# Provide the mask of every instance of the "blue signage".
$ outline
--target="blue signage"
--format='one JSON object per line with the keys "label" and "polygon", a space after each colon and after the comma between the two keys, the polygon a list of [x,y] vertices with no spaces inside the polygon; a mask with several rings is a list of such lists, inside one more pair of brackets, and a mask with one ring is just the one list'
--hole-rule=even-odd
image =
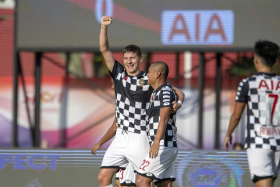
{"label": "blue signage", "polygon": [[52,170],[56,170],[56,159],[60,157],[59,155],[29,155],[19,154],[15,155],[9,154],[1,154],[0,157],[0,169],[5,169],[5,166],[6,168],[8,164],[13,164],[14,171],[15,170],[25,170],[29,169],[38,170],[43,170],[49,167],[51,171]]}

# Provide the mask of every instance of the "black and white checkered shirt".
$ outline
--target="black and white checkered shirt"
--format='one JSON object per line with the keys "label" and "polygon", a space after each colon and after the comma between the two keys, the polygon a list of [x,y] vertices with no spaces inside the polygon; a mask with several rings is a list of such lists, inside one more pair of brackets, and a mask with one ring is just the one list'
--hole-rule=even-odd
{"label": "black and white checkered shirt", "polygon": [[117,126],[121,128],[126,131],[140,134],[141,133],[146,133],[146,128],[147,124],[146,119],[146,110],[148,106],[150,97],[152,92],[152,88],[148,84],[148,78],[144,72],[140,72],[137,76],[129,76],[126,72],[124,67],[116,60],[111,74],[114,81],[115,86],[116,112]]}
{"label": "black and white checkered shirt", "polygon": [[273,74],[259,73],[253,76],[242,80],[239,85],[236,98],[236,102],[243,102],[247,103],[247,130],[245,135],[246,139],[245,148],[260,148],[265,149],[280,150],[280,85],[280,76]]}
{"label": "black and white checkered shirt", "polygon": [[[172,107],[172,103],[173,101],[177,101],[176,95],[171,87],[167,82],[159,87],[152,94],[150,100],[149,108],[147,111],[147,118],[148,124],[147,129],[149,141],[150,141],[150,145],[152,145],[156,135],[160,119],[160,109],[166,107]],[[177,128],[175,125],[176,118],[176,114],[171,114],[167,125],[166,130],[160,143],[161,146],[170,147],[177,147]]]}

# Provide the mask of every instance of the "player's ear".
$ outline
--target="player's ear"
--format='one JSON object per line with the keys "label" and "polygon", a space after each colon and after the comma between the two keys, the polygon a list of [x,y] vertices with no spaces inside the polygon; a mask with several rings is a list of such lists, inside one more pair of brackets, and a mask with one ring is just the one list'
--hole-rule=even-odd
{"label": "player's ear", "polygon": [[141,64],[143,60],[143,56],[138,57],[140,58],[140,62]]}
{"label": "player's ear", "polygon": [[257,66],[259,62],[259,57],[256,55],[255,54],[253,61],[255,66]]}
{"label": "player's ear", "polygon": [[161,72],[157,71],[156,74],[156,76],[157,78],[161,76]]}

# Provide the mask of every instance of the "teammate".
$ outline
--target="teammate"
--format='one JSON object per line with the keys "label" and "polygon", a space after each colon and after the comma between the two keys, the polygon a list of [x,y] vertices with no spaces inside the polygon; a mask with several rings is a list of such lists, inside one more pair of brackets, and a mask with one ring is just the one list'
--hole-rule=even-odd
{"label": "teammate", "polygon": [[[97,150],[99,150],[103,144],[104,144],[108,141],[115,136],[117,128],[116,121],[116,119],[115,118],[111,126],[107,131],[103,137],[97,143],[92,146],[91,150],[92,154],[95,154]],[[119,176],[123,174],[123,169],[124,171],[126,164],[120,171],[116,173],[115,180],[115,187],[121,187],[119,179]],[[111,79],[111,88],[114,89],[114,82],[112,78]]]}
{"label": "teammate", "polygon": [[257,41],[254,48],[255,49],[254,64],[257,71],[257,74],[242,80],[239,85],[237,92],[235,107],[232,115],[230,119],[229,125],[224,142],[224,147],[227,151],[232,140],[232,133],[237,126],[246,105],[247,105],[247,126],[245,147],[247,150],[248,161],[252,180],[255,184],[256,187],[272,187],[276,178],[277,178],[279,169],[280,149],[280,106],[279,102],[280,90],[280,77],[272,73],[272,66],[275,64],[277,56],[279,52],[279,48],[277,44],[267,41]]}
{"label": "teammate", "polygon": [[[103,56],[107,66],[113,77],[115,85],[116,113],[116,122],[118,127],[116,132],[116,136],[110,146],[105,153],[98,178],[100,186],[105,186],[112,187],[112,177],[121,166],[128,164],[133,169],[126,168],[120,181],[122,186],[135,186],[135,174],[133,171],[137,169],[141,165],[141,161],[149,150],[149,145],[146,130],[146,106],[149,101],[152,92],[152,88],[147,84],[148,78],[144,72],[140,71],[140,63],[142,60],[141,51],[139,47],[135,45],[128,45],[123,51],[123,65],[116,61],[109,49],[109,46],[107,34],[107,28],[112,22],[112,18],[108,16],[104,16],[101,20],[100,41],[100,50]],[[181,105],[184,99],[184,95],[180,90],[176,89]],[[174,104],[179,108],[180,104]]]}
{"label": "teammate", "polygon": [[155,185],[162,187],[166,187],[170,182],[175,180],[174,164],[178,151],[176,136],[177,129],[175,125],[176,115],[172,113],[172,102],[176,100],[176,96],[170,85],[166,83],[166,79],[168,75],[169,69],[166,63],[161,61],[157,61],[152,64],[149,69],[148,76],[148,82],[153,89],[154,90],[151,96],[149,107],[147,111],[147,117],[148,125],[147,127],[149,142],[151,146],[149,152],[144,159],[142,164],[137,172],[136,182],[136,186],[143,187],[149,187],[150,181],[156,180]]}

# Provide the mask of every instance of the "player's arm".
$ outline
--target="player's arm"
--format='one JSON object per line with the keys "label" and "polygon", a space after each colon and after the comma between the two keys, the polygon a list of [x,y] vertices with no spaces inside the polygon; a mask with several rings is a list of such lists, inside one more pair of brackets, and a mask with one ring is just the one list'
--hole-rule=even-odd
{"label": "player's arm", "polygon": [[153,143],[151,147],[149,152],[149,156],[150,158],[154,158],[157,157],[158,153],[160,140],[161,140],[165,132],[168,121],[170,117],[171,111],[172,113],[172,108],[170,107],[164,107],[160,109],[160,120],[158,126],[157,132]]}
{"label": "player's arm", "polygon": [[232,141],[232,135],[231,135],[235,129],[238,125],[243,112],[245,107],[248,100],[248,92],[249,88],[248,79],[243,79],[240,83],[238,89],[237,89],[238,91],[237,92],[235,105],[233,113],[230,119],[229,125],[224,142],[223,146],[227,151],[229,148],[229,142],[231,145]]}
{"label": "player's arm", "polygon": [[243,112],[246,105],[246,103],[238,102],[236,102],[235,105],[235,107],[232,115],[230,119],[229,125],[224,142],[224,147],[228,152],[229,147],[228,143],[232,144],[232,135],[231,135],[235,129],[238,125],[241,118]]}
{"label": "player's arm", "polygon": [[103,137],[99,140],[99,142],[92,146],[91,150],[92,154],[95,154],[97,150],[99,150],[103,144],[109,141],[109,140],[115,136],[117,128],[116,123],[116,118],[115,118],[111,126],[107,131]]}
{"label": "player's arm", "polygon": [[109,48],[109,45],[107,31],[108,27],[112,22],[112,17],[108,16],[103,16],[101,19],[101,26],[99,39],[99,43],[100,51],[102,54],[106,64],[109,70],[112,72],[114,66],[115,60]]}
{"label": "player's arm", "polygon": [[175,101],[172,103],[173,107],[173,112],[175,112],[179,109],[180,109],[183,103],[185,98],[185,94],[179,89],[175,87],[172,86],[172,88],[175,92],[178,97],[178,101],[176,103]]}

